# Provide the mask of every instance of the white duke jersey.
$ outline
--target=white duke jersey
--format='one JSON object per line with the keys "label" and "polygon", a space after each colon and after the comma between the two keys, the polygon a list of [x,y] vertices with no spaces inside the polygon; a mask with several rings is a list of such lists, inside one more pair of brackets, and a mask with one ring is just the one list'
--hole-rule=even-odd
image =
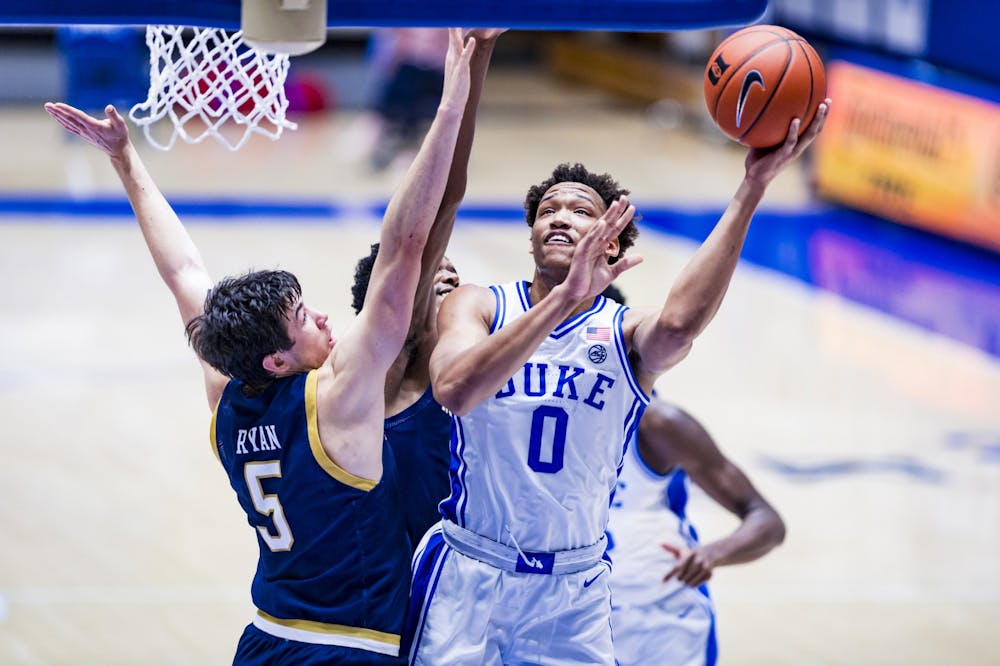
{"label": "white duke jersey", "polygon": [[611,509],[608,530],[608,552],[612,561],[612,602],[614,606],[648,604],[689,587],[673,579],[663,584],[662,579],[677,560],[661,547],[661,543],[692,548],[697,544],[697,534],[687,519],[688,479],[683,469],[675,468],[665,476],[653,471],[641,457],[637,441],[629,446]]}
{"label": "white duke jersey", "polygon": [[[622,331],[622,317],[627,308],[598,295],[590,308],[557,326],[522,367],[495,395],[479,404],[467,416],[453,418],[450,473],[451,495],[440,506],[443,517],[463,527],[509,547],[537,552],[553,552],[590,546],[601,540],[606,530],[609,508],[627,443],[632,439],[648,400],[631,369]],[[531,307],[526,281],[490,287],[497,301],[491,334],[510,324]]]}

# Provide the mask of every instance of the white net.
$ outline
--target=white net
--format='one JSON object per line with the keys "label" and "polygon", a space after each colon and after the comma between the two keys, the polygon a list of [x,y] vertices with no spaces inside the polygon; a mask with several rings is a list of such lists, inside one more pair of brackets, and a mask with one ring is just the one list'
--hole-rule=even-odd
{"label": "white net", "polygon": [[189,143],[199,143],[210,135],[235,152],[254,134],[261,134],[275,141],[285,129],[296,129],[297,125],[284,117],[288,106],[284,85],[289,65],[289,55],[260,52],[245,43],[240,32],[229,33],[221,29],[155,25],[147,27],[146,41],[150,51],[150,85],[147,100],[134,106],[129,113],[132,120],[141,127],[150,143],[163,150],[169,150],[179,137]]}

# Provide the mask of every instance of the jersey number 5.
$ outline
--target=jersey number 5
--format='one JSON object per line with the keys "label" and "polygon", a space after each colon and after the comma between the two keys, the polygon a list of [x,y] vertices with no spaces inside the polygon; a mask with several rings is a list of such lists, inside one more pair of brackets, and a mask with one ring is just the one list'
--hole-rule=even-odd
{"label": "jersey number 5", "polygon": [[542,405],[534,410],[532,418],[528,457],[528,464],[534,472],[545,473],[555,473],[561,470],[563,466],[567,427],[569,416],[563,408],[549,405]]}
{"label": "jersey number 5", "polygon": [[267,527],[260,525],[257,529],[262,539],[273,552],[288,551],[292,546],[294,539],[277,494],[265,494],[262,487],[261,480],[265,478],[281,477],[280,461],[274,460],[261,462],[248,462],[244,468],[244,476],[254,507],[258,513],[271,517],[276,534],[272,534]]}

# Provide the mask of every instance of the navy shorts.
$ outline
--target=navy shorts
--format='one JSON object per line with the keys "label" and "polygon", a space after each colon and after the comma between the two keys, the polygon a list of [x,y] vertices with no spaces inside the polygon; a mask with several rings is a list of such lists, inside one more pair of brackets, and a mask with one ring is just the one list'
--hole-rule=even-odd
{"label": "navy shorts", "polygon": [[406,663],[406,659],[401,657],[393,657],[355,648],[314,644],[285,639],[271,635],[250,624],[245,629],[240,639],[233,662],[234,666],[347,666],[390,665],[395,666]]}

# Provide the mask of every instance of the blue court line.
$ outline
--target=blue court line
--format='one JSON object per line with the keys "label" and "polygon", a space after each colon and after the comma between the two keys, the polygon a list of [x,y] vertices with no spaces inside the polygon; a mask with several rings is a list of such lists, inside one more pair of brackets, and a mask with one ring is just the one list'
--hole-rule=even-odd
{"label": "blue court line", "polygon": [[[751,263],[765,267],[972,346],[1000,359],[1000,254],[833,205],[817,204],[790,211],[765,209],[758,212],[748,234],[742,258]],[[210,222],[244,222],[255,218],[270,224],[286,221],[334,224],[361,216],[381,219],[386,205],[383,201],[352,206],[328,200],[228,198],[214,199],[168,196],[179,216],[191,224]],[[95,217],[107,222],[131,223],[133,214],[124,196],[76,199],[45,194],[0,194],[0,224],[21,217],[72,223],[75,218],[92,225]],[[722,211],[717,209],[696,210],[639,205],[643,218],[639,227],[700,242],[706,238]],[[524,225],[524,210],[514,206],[468,203],[461,208],[460,219]]]}
{"label": "blue court line", "polygon": [[971,451],[977,458],[979,462],[989,464],[1000,464],[1000,431],[955,431],[948,434],[945,443],[946,448],[953,451],[962,452]]}
{"label": "blue court line", "polygon": [[[295,218],[339,218],[347,212],[347,208],[325,201],[288,201],[239,198],[215,200],[168,197],[175,211],[182,217],[206,217],[228,219],[254,217]],[[21,196],[0,194],[0,215],[91,217],[133,218],[133,212],[126,198],[119,197],[98,197],[82,199],[59,197],[43,194]],[[350,209],[353,214],[362,213],[381,217],[384,205],[368,205]]]}
{"label": "blue court line", "polygon": [[792,463],[768,456],[759,456],[760,463],[770,470],[791,479],[801,481],[821,481],[844,476],[875,473],[898,473],[916,480],[936,484],[942,483],[948,478],[944,471],[927,465],[913,458],[890,457],[878,459],[844,459],[804,464]]}
{"label": "blue court line", "polygon": [[[741,259],[784,274],[985,351],[995,357],[1000,357],[1000,254],[836,206],[818,205],[788,212],[766,210],[758,213],[749,231]],[[710,233],[720,211],[643,210],[643,226],[701,242]]]}

